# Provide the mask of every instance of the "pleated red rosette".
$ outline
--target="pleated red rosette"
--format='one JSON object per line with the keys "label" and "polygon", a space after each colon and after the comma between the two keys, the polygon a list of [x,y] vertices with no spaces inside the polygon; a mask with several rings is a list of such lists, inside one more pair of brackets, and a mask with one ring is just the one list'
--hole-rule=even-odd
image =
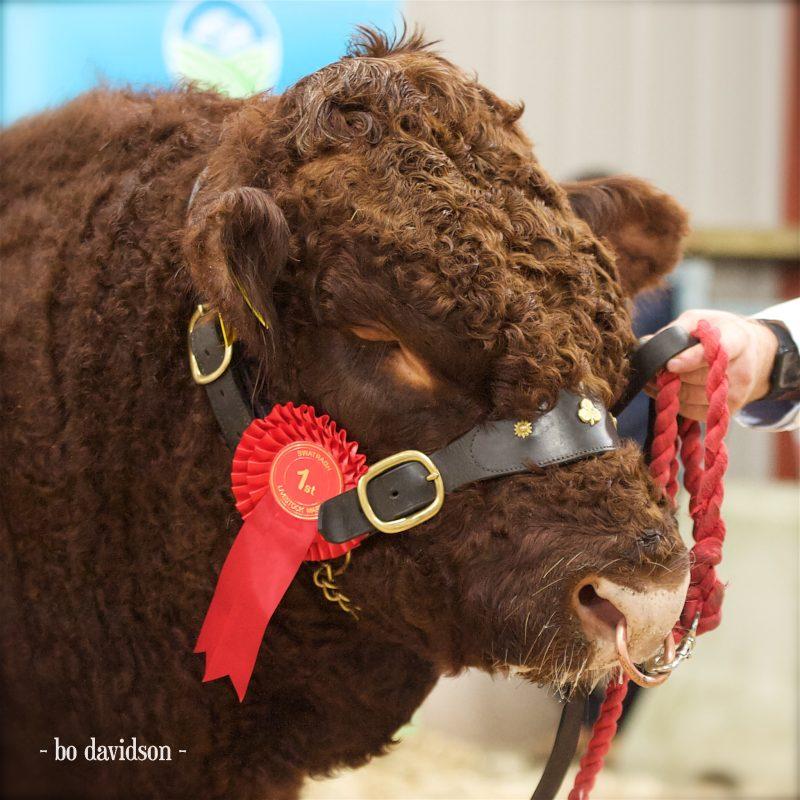
{"label": "pleated red rosette", "polygon": [[[347,440],[346,431],[337,428],[337,424],[327,415],[317,416],[313,408],[303,405],[296,407],[291,403],[274,406],[266,418],[254,420],[243,434],[234,456],[232,468],[232,489],[240,515],[245,519],[270,489],[270,468],[277,453],[288,445],[300,442],[316,443],[328,451],[341,471],[343,488],[324,497],[314,497],[320,502],[355,487],[359,478],[367,469],[365,456],[358,453],[358,444]],[[363,540],[363,536],[341,544],[329,543],[317,532],[304,560],[316,561],[339,557],[355,547]]]}
{"label": "pleated red rosette", "polygon": [[346,434],[326,415],[318,417],[310,406],[276,405],[265,418],[254,420],[245,431],[235,452],[232,469],[232,491],[244,522],[235,539],[218,578],[216,588],[194,651],[206,654],[205,682],[229,675],[241,701],[245,695],[264,633],[274,612],[303,560],[317,561],[337,557],[357,546],[364,536],[342,544],[330,544],[318,533],[316,522],[320,504],[331,497],[355,487],[358,479],[366,470],[366,458],[358,452],[357,443],[347,441]]}

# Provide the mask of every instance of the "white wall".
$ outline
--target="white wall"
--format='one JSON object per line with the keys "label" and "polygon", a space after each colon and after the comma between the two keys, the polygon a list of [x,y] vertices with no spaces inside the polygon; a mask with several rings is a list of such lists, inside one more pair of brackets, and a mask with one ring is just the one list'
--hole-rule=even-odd
{"label": "white wall", "polygon": [[408,21],[421,23],[430,37],[442,40],[439,51],[462,67],[477,71],[480,80],[505,98],[525,100],[527,109],[522,121],[544,166],[557,178],[569,177],[588,168],[614,169],[645,176],[676,196],[691,210],[695,226],[772,226],[780,224],[781,168],[787,3],[632,2],[515,2],[508,0],[409,0],[404,8]]}

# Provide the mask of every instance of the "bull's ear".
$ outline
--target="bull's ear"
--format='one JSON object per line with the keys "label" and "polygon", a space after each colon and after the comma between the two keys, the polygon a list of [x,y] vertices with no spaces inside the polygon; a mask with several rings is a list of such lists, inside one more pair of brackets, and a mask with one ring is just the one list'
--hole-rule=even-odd
{"label": "bull's ear", "polygon": [[191,273],[203,301],[216,306],[240,333],[258,327],[275,327],[275,313],[272,291],[287,259],[289,243],[289,230],[283,214],[268,192],[258,188],[246,186],[227,190],[217,194],[200,191],[189,216],[183,250]]}
{"label": "bull's ear", "polygon": [[676,266],[682,256],[682,243],[689,230],[687,213],[674,199],[643,180],[627,176],[612,177],[562,184],[574,212],[587,222],[595,235],[606,239],[616,255],[617,266],[624,290],[631,296],[658,283],[661,278]]}

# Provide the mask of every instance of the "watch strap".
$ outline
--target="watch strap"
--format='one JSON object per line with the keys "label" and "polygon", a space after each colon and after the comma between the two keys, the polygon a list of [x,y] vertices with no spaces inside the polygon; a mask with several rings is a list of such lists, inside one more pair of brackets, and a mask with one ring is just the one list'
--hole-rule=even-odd
{"label": "watch strap", "polygon": [[757,318],[758,322],[768,328],[776,337],[778,345],[769,380],[770,389],[767,395],[759,400],[792,400],[800,398],[800,351],[787,326],[779,320]]}

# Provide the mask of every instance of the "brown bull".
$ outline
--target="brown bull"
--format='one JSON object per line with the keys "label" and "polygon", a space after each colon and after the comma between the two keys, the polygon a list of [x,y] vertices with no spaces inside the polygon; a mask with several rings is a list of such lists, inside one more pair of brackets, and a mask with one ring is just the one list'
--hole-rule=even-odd
{"label": "brown bull", "polygon": [[[624,386],[631,335],[628,298],[675,265],[686,228],[685,214],[672,199],[631,177],[561,187],[542,170],[517,122],[523,110],[500,99],[413,37],[395,43],[365,31],[348,56],[302,80],[284,94],[240,101],[193,90],[144,93],[98,90],[0,133],[0,204],[2,404],[0,642],[2,652],[3,797],[296,798],[305,776],[361,764],[384,751],[443,673],[514,668],[533,682],[591,684],[603,678],[614,663],[613,620],[626,614],[634,653],[648,657],[679,616],[688,561],[672,520],[634,445],[573,464],[475,484],[449,497],[438,516],[402,536],[373,535],[358,548],[340,585],[362,611],[357,622],[325,599],[303,566],[272,620],[244,703],[240,705],[226,680],[202,684],[203,659],[191,653],[219,571],[240,522],[229,489],[230,458],[202,389],[189,379],[185,327],[198,301],[214,305],[237,332],[257,391],[276,402],[306,402],[336,419],[373,462],[401,449],[436,450],[484,419],[535,418],[567,387],[611,403]],[[86,763],[83,747],[132,739],[173,747],[171,763]],[[74,763],[54,762],[54,737],[78,747]],[[237,282],[271,327],[265,332],[247,306]],[[200,173],[203,178],[187,218],[188,198]]]}

